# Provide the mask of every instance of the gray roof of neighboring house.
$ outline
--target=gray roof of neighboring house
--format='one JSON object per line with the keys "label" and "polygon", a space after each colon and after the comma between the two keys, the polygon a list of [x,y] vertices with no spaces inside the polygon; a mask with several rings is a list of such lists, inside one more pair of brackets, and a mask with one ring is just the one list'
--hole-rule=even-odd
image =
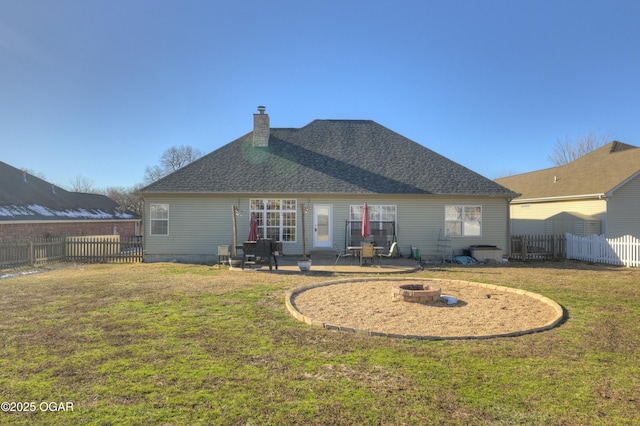
{"label": "gray roof of neighboring house", "polygon": [[132,212],[120,212],[116,203],[105,195],[70,192],[0,161],[0,222],[4,221],[81,220],[126,220],[137,219],[140,217]]}
{"label": "gray roof of neighboring house", "polygon": [[370,120],[316,120],[301,128],[270,128],[269,147],[254,147],[252,132],[229,143],[173,173],[145,187],[142,191],[148,193],[292,193],[343,194],[403,194],[474,195],[512,197],[516,194],[504,187]]}
{"label": "gray roof of neighboring house", "polygon": [[523,195],[515,201],[536,199],[553,198],[605,194],[611,191],[635,175],[640,172],[640,148],[617,141],[613,141],[565,165],[507,177],[495,181]]}

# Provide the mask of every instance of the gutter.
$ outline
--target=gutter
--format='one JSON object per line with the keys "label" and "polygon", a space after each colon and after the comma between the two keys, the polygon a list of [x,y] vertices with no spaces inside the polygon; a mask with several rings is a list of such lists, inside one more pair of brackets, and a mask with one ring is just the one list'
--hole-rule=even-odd
{"label": "gutter", "polygon": [[119,223],[130,222],[138,222],[142,220],[142,218],[135,218],[119,219],[115,218],[109,219],[98,219],[76,218],[71,219],[54,219],[50,220],[44,219],[27,219],[21,220],[17,219],[7,220],[0,220],[0,225],[22,225],[45,224],[86,223],[108,223],[115,222]]}
{"label": "gutter", "polygon": [[533,203],[544,202],[572,200],[589,199],[607,199],[607,193],[597,193],[595,194],[590,194],[574,195],[566,196],[546,197],[534,198],[518,199],[514,199],[510,204],[518,204]]}

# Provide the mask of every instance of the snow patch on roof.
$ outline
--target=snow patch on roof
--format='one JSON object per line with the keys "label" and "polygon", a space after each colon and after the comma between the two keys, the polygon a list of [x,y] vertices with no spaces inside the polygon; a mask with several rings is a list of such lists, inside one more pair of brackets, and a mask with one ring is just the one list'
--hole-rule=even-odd
{"label": "snow patch on roof", "polygon": [[46,207],[34,204],[32,204],[27,206],[28,209],[32,211],[36,214],[38,214],[42,216],[46,216],[50,217],[55,216],[55,213],[54,213]]}
{"label": "snow patch on roof", "polygon": [[27,206],[18,206],[14,205],[0,206],[0,217],[11,217],[15,218],[39,216],[47,218],[82,219],[131,219],[135,218],[132,214],[126,213],[121,213],[117,211],[111,212],[107,212],[99,209],[91,210],[81,208],[73,210],[69,209],[63,210],[58,210],[48,207],[36,204],[31,204]]}
{"label": "snow patch on roof", "polygon": [[21,206],[9,205],[11,206],[0,206],[0,216],[10,217],[11,216],[25,216],[34,215],[34,213],[25,207]]}
{"label": "snow patch on roof", "polygon": [[129,213],[127,213],[115,212],[115,216],[118,218],[125,219],[135,219],[135,216]]}

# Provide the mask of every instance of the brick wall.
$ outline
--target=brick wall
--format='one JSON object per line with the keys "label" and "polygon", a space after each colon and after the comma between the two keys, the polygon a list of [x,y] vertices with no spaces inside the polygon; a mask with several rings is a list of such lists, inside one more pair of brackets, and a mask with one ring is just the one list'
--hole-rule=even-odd
{"label": "brick wall", "polygon": [[46,238],[46,237],[67,236],[100,235],[110,235],[115,233],[120,235],[124,240],[135,236],[135,222],[108,221],[94,222],[60,222],[50,223],[42,222],[34,223],[6,224],[0,223],[0,239],[10,240],[15,239]]}

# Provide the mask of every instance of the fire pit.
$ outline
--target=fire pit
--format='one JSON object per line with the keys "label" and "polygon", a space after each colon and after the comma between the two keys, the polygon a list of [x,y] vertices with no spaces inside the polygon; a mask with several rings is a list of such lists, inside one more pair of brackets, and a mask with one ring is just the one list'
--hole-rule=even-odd
{"label": "fire pit", "polygon": [[433,302],[441,300],[441,288],[424,284],[406,284],[404,285],[400,285],[392,288],[392,296],[393,300],[417,303]]}

